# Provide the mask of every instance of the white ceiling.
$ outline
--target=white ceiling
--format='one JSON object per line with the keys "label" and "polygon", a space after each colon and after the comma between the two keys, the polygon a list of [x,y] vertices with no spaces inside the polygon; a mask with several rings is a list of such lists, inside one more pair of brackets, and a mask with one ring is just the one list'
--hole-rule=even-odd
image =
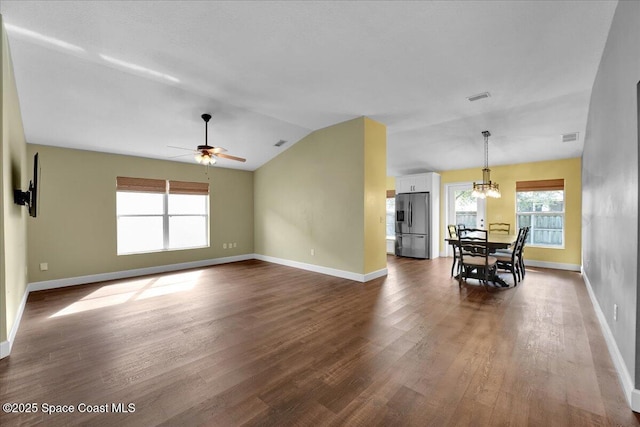
{"label": "white ceiling", "polygon": [[[174,1],[1,1],[0,10],[8,31],[26,135],[28,142],[164,159],[186,153],[180,160],[194,162],[189,152],[167,147],[194,148],[205,141],[201,113],[210,112],[209,143],[227,148],[229,154],[248,158],[245,164],[220,159],[218,166],[254,170],[314,130],[360,116],[368,116],[388,126],[388,175],[481,166],[483,162],[483,130],[491,130],[489,160],[491,166],[581,156],[591,90],[617,3],[613,1],[351,1],[256,1],[252,2]],[[100,54],[156,71],[153,75],[106,62]],[[26,34],[24,29],[77,46],[73,51]],[[562,133],[581,132],[578,142],[560,143]],[[466,97],[488,91],[492,97],[472,103]],[[288,141],[281,149],[272,146],[281,139]],[[174,77],[178,82],[162,77],[159,73]]]}

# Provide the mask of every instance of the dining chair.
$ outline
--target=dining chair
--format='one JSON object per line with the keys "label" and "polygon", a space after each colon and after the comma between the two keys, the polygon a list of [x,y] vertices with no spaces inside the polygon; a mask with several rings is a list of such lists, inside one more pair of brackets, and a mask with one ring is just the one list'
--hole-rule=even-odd
{"label": "dining chair", "polygon": [[520,267],[521,276],[523,279],[526,273],[526,269],[524,263],[524,256],[523,256],[525,245],[526,247],[526,241],[529,235],[530,231],[530,226],[527,226],[523,227],[525,230],[522,240],[522,243],[519,249],[518,255],[517,256],[519,261]]}
{"label": "dining chair", "polygon": [[470,275],[480,281],[488,292],[488,281],[496,276],[497,259],[493,256],[489,255],[488,236],[487,230],[479,229],[466,229],[467,233],[463,236],[459,236],[458,241],[461,270],[460,274],[458,275],[459,287],[462,287],[463,276],[466,283]]}
{"label": "dining chair", "polygon": [[510,224],[508,223],[489,223],[489,232],[491,233],[510,234]]}
{"label": "dining chair", "polygon": [[[459,251],[459,247],[456,243],[452,245],[453,251],[453,263],[451,269],[451,275],[453,278],[455,268],[457,263],[458,268],[457,271],[459,275],[461,267],[459,260],[460,260]],[[458,239],[458,227],[451,224],[447,226],[448,230],[449,238],[454,239]]]}
{"label": "dining chair", "polygon": [[[510,223],[489,223],[489,232],[499,234],[510,234]],[[498,249],[494,252],[498,255],[505,255],[505,254],[510,256],[513,248],[506,249]]]}
{"label": "dining chair", "polygon": [[521,271],[521,263],[520,256],[522,252],[522,246],[524,242],[526,231],[527,228],[523,227],[519,229],[517,238],[513,248],[509,253],[497,253],[495,254],[497,261],[497,269],[505,270],[511,272],[514,280],[514,286],[517,286],[518,282],[521,281],[524,275]]}

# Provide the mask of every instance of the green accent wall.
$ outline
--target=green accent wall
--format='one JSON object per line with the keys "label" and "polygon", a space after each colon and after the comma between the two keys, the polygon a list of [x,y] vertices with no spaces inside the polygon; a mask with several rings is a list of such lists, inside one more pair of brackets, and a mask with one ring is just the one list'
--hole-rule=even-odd
{"label": "green accent wall", "polygon": [[[30,222],[28,229],[28,260],[29,282],[34,282],[143,268],[234,256],[253,253],[253,172],[144,158],[28,144],[29,157],[39,151],[42,172],[39,212],[38,217]],[[116,176],[202,182],[210,182],[210,247],[118,256],[116,242]],[[39,263],[48,263],[48,271],[40,271]],[[223,243],[237,243],[236,247],[223,249]]]}
{"label": "green accent wall", "polygon": [[[0,56],[1,81],[0,90],[0,110],[1,158],[2,170],[0,176],[0,190],[1,194],[0,223],[1,238],[0,243],[0,343],[8,339],[27,285],[26,253],[27,211],[25,207],[13,203],[13,189],[27,190],[30,174],[27,160],[26,145],[17,91],[6,33],[2,25],[1,31]],[[3,20],[0,15],[0,25]]]}

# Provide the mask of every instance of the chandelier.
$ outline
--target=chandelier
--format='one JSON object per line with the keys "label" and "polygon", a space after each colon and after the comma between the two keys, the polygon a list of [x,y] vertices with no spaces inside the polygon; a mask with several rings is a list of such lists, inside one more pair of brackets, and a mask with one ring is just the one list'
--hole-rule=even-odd
{"label": "chandelier", "polygon": [[490,176],[490,170],[488,167],[488,137],[491,135],[489,131],[483,131],[482,134],[484,137],[484,164],[482,182],[478,183],[474,182],[473,187],[472,196],[478,198],[484,198],[489,197],[496,198],[500,198],[501,196],[498,184],[491,181]]}

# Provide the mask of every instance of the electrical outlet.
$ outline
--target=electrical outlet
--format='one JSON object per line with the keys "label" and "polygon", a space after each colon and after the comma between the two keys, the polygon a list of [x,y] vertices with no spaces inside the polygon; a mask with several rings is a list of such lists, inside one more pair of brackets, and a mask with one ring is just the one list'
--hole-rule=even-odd
{"label": "electrical outlet", "polygon": [[618,308],[617,304],[614,304],[614,311],[613,313],[614,321],[617,321],[618,315]]}
{"label": "electrical outlet", "polygon": [[227,243],[223,243],[223,249],[227,249]]}
{"label": "electrical outlet", "polygon": [[233,244],[233,248],[236,248],[237,247],[237,243],[235,241]]}
{"label": "electrical outlet", "polygon": [[40,263],[40,271],[47,271],[48,269],[48,263],[44,262],[45,263]]}
{"label": "electrical outlet", "polygon": [[313,256],[315,255],[315,249],[312,248],[310,252],[312,257]]}

